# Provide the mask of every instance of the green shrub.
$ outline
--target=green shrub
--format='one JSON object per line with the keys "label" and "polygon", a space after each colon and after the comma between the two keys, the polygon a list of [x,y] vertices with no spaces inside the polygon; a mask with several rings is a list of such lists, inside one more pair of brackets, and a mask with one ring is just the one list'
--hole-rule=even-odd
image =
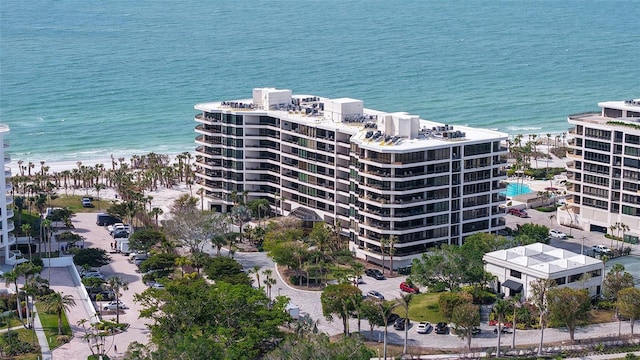
{"label": "green shrub", "polygon": [[56,341],[59,343],[68,343],[71,339],[72,338],[68,335],[59,335],[56,337]]}
{"label": "green shrub", "polygon": [[428,287],[428,291],[434,293],[439,293],[443,292],[447,290],[447,284],[443,282],[438,282]]}

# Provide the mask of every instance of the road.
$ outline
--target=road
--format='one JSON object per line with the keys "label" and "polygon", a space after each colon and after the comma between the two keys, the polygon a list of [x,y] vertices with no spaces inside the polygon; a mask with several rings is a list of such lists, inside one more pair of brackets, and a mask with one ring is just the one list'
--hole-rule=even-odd
{"label": "road", "polygon": [[[133,294],[143,292],[147,287],[141,282],[141,275],[136,272],[136,266],[128,262],[125,256],[118,254],[112,254],[113,262],[100,269],[105,276],[118,275],[129,283],[129,289],[123,292],[122,300],[131,308],[120,315],[120,321],[131,324],[127,331],[108,340],[109,355],[113,358],[120,357],[132,341],[144,343],[148,342],[149,332],[143,319],[139,319],[139,305],[133,302]],[[299,307],[301,314],[307,314],[319,321],[318,326],[320,331],[332,335],[341,333],[343,329],[339,318],[329,322],[323,317],[320,302],[320,292],[301,290],[290,287],[281,279],[273,262],[265,253],[248,253],[236,252],[235,257],[246,270],[258,266],[263,270],[271,268],[276,275],[276,283],[272,288],[272,296],[280,295],[289,297],[292,303]],[[84,247],[99,247],[109,251],[112,240],[105,228],[95,225],[95,213],[79,213],[73,219],[75,232],[86,238]],[[90,353],[88,346],[80,338],[82,329],[74,325],[79,319],[88,318],[88,314],[78,306],[69,312],[68,317],[76,335],[71,342],[53,351],[54,358],[86,358]],[[452,335],[416,334],[415,323],[408,330],[410,346],[446,349],[463,349],[466,344],[462,339]],[[550,244],[580,253],[583,236],[585,249],[604,242],[603,234],[595,234],[572,229],[573,239],[563,240],[552,240]],[[360,285],[362,291],[376,290],[382,293],[386,299],[396,298],[400,295],[399,285],[405,278],[404,276],[394,277],[379,281],[365,276],[365,283]],[[67,269],[52,269],[51,286],[57,291],[63,291],[79,299],[80,294]],[[588,339],[594,336],[618,335],[618,323],[597,324],[576,330],[576,339]],[[567,228],[552,225],[547,214],[529,210],[530,218],[523,218],[507,215],[507,225],[514,228],[518,224],[530,222],[541,224],[569,233]],[[497,338],[487,323],[481,325],[482,333],[473,339],[472,347],[489,347],[497,345]],[[516,345],[534,345],[539,343],[539,330],[517,330]],[[560,329],[546,329],[545,339],[556,342],[569,340],[567,331]],[[361,328],[363,335],[375,340],[381,339],[382,329],[378,327],[370,335],[368,322],[362,319]],[[388,339],[390,343],[402,344],[404,337],[404,331],[397,331],[390,327]],[[504,335],[502,339],[503,347],[511,344],[511,335]],[[357,330],[357,319],[351,319],[349,323],[351,332]],[[630,333],[629,323],[622,325],[622,333]],[[212,255],[217,251],[208,245],[204,250]],[[638,254],[638,246],[634,246],[633,253]],[[117,345],[119,352],[115,353],[114,345]],[[223,249],[223,256],[228,253]],[[42,277],[47,277],[46,270]],[[115,318],[110,315],[106,318]]]}

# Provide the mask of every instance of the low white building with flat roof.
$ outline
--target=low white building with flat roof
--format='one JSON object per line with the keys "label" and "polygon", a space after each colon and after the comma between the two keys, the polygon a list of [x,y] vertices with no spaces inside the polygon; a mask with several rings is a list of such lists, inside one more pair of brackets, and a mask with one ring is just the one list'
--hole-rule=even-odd
{"label": "low white building with flat roof", "polygon": [[603,280],[604,263],[600,260],[588,256],[575,253],[540,243],[535,243],[529,245],[494,251],[484,255],[485,270],[497,277],[496,290],[508,296],[512,296],[521,293],[524,300],[530,297],[530,284],[537,279],[553,279],[559,287],[568,287],[580,289],[585,288],[589,290],[590,295],[600,294]]}

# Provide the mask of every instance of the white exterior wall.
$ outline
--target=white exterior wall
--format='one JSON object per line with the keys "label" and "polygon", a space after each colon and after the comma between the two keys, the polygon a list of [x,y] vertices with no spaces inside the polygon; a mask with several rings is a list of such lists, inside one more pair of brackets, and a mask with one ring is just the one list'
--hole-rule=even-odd
{"label": "white exterior wall", "polygon": [[10,162],[10,157],[6,151],[8,147],[8,142],[6,139],[10,131],[7,125],[0,124],[0,157],[4,171],[4,175],[0,177],[0,188],[2,191],[0,194],[0,254],[2,263],[13,264],[13,256],[10,252],[10,247],[15,241],[13,235],[9,233],[14,229],[14,222],[8,218],[14,215],[10,207],[12,203],[12,197],[10,196],[11,186],[10,180],[11,174],[11,169],[6,165]]}
{"label": "white exterior wall", "polygon": [[[331,224],[340,221],[342,235],[350,236],[349,249],[359,257],[374,262],[381,262],[382,256],[379,251],[380,238],[392,235],[405,238],[397,245],[393,263],[394,268],[409,266],[428,246],[454,241],[459,244],[463,237],[477,231],[466,224],[485,221],[483,231],[495,231],[503,228],[504,211],[500,209],[499,182],[507,177],[501,169],[500,157],[506,155],[506,148],[496,146],[507,135],[488,130],[468,131],[469,138],[452,140],[443,138],[414,136],[422,126],[429,129],[439,124],[403,112],[387,113],[364,108],[362,101],[348,98],[334,99],[319,98],[312,95],[294,95],[295,100],[310,97],[317,99],[302,105],[307,111],[312,103],[325,109],[315,114],[299,110],[270,110],[260,105],[252,109],[233,109],[221,102],[198,104],[194,108],[203,112],[195,116],[196,132],[204,136],[196,139],[196,164],[201,170],[196,174],[198,186],[205,190],[204,207],[228,211],[234,205],[229,197],[232,190],[247,191],[249,200],[261,198],[270,200],[272,211],[285,216],[299,209]],[[484,192],[465,194],[463,188],[466,182],[480,182],[472,179],[464,182],[465,173],[490,171],[490,178],[483,180],[492,185]],[[482,165],[476,163],[465,169],[464,145],[489,144],[488,152],[472,156],[473,160],[481,158],[485,159]],[[396,142],[366,141],[365,134],[369,131],[384,131],[387,123],[394,133],[403,137]],[[424,161],[394,160],[398,155],[423,152]],[[388,181],[408,189],[382,190],[371,181]],[[427,191],[451,192],[450,187],[457,187],[454,196],[427,197]],[[253,102],[262,101],[264,93],[274,89],[254,89]],[[487,195],[489,201],[466,205],[463,200]],[[344,115],[362,115],[366,117],[345,122],[340,121]],[[485,209],[480,215],[463,218],[465,213],[476,209]],[[448,215],[453,206],[441,206],[445,202],[456,202],[456,214]],[[438,157],[427,158],[426,151],[440,151]],[[450,223],[435,221],[436,217],[450,216]],[[435,172],[428,171],[426,166],[435,167],[438,163],[442,170]],[[380,160],[371,157],[372,152],[388,158]],[[242,138],[242,146],[227,145]],[[423,181],[425,185],[407,185],[411,181]],[[242,125],[232,118],[242,115]],[[388,173],[383,176],[375,175],[380,169]],[[390,267],[390,259],[386,254],[384,263]],[[360,164],[350,163],[351,158],[357,158]],[[377,127],[365,126],[377,120]],[[422,210],[403,210],[407,206]],[[424,223],[409,225],[409,220]],[[243,135],[233,135],[240,128]],[[232,167],[242,162],[242,169]]]}

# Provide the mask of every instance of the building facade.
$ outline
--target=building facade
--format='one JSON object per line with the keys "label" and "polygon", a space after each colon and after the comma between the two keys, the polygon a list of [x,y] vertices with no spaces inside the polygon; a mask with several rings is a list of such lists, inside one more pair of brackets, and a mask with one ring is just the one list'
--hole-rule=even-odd
{"label": "building facade", "polygon": [[588,256],[575,253],[540,243],[536,243],[528,245],[516,247],[504,250],[499,250],[488,253],[483,256],[486,271],[496,276],[495,290],[508,296],[513,296],[520,293],[523,299],[528,299],[531,295],[531,283],[539,279],[553,279],[558,287],[569,287],[579,289],[588,289],[591,296],[601,293],[604,269],[604,263],[600,260]]}
{"label": "building facade", "polygon": [[291,91],[269,88],[256,88],[249,99],[196,104],[196,151],[197,179],[206,208],[227,212],[233,207],[232,194],[246,194],[248,200],[267,199],[276,214],[296,216],[306,221],[322,221],[337,226],[349,242],[349,249],[358,257],[380,264],[386,256],[385,266],[389,266],[389,252],[393,252],[393,268],[409,266],[411,261],[430,248],[443,243],[461,244],[465,236],[478,232],[494,232],[504,228],[504,211],[499,205],[504,204],[506,149],[501,143],[507,139],[506,134],[488,130],[441,124],[402,112],[388,113],[364,108],[363,101],[349,98],[330,99],[311,95],[293,95]]}
{"label": "building facade", "polygon": [[[558,220],[563,223],[576,226],[588,231],[611,232],[617,236],[624,236],[630,240],[637,241],[640,231],[640,99],[624,101],[611,101],[599,103],[600,113],[589,113],[569,116],[568,120],[574,127],[570,131],[572,138],[568,143],[568,156],[570,160],[567,165],[569,187],[568,188],[567,211],[558,211]],[[616,224],[624,224],[624,229],[609,230]]]}
{"label": "building facade", "polygon": [[3,191],[4,195],[0,197],[0,264],[14,265],[17,257],[16,253],[11,250],[11,246],[16,244],[16,239],[12,231],[16,228],[12,219],[14,214],[12,209],[13,199],[11,193],[12,185],[10,180],[12,174],[11,169],[8,165],[11,159],[8,152],[9,144],[7,137],[10,131],[8,125],[0,124],[0,157],[4,171],[4,176],[0,177],[0,187]]}

